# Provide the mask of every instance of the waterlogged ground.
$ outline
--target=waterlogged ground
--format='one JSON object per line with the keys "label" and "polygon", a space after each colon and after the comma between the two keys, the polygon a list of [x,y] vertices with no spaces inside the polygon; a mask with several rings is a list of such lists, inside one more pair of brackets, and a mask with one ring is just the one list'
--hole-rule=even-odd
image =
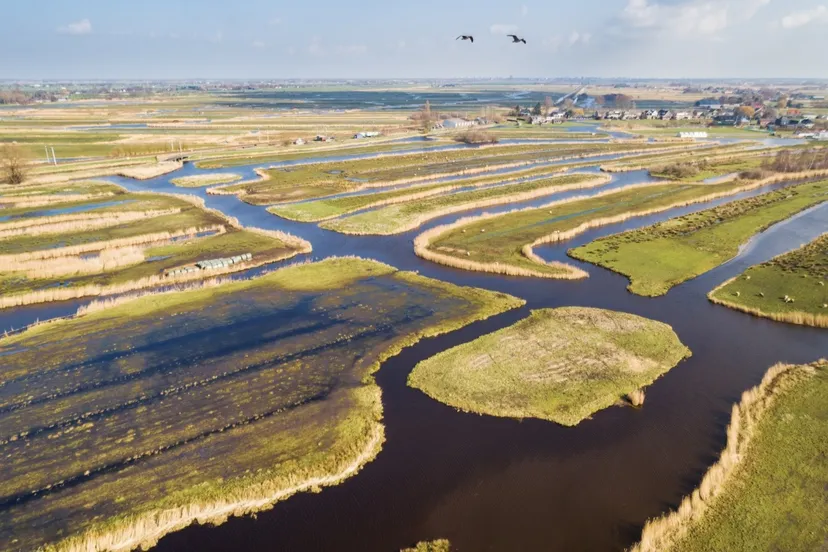
{"label": "waterlogged ground", "polygon": [[396,347],[416,341],[417,336],[453,328],[518,305],[518,301],[487,292],[462,289],[365,261],[345,260],[288,268],[252,281],[232,284],[218,289],[147,298],[68,321],[43,326],[0,341],[3,366],[0,370],[0,505],[0,549],[27,550],[87,531],[116,527],[134,514],[195,504],[208,510],[210,502],[221,499],[262,499],[289,482],[309,475],[332,474],[366,449],[378,431],[381,412],[378,390],[369,375],[379,360]]}

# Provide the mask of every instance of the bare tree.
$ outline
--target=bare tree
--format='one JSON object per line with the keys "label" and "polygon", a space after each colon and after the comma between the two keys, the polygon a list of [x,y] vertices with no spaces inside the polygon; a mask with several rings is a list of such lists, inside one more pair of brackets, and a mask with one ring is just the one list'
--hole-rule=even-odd
{"label": "bare tree", "polygon": [[543,115],[548,116],[552,110],[554,106],[554,102],[550,96],[546,96],[544,99],[544,108]]}
{"label": "bare tree", "polygon": [[26,180],[28,165],[28,158],[20,146],[15,143],[4,145],[0,151],[0,175],[6,183],[13,184],[19,184]]}

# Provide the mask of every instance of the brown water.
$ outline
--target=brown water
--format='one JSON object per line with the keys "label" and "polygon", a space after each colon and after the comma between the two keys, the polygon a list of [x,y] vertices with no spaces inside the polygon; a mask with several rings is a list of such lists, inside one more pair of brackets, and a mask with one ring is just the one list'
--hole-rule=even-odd
{"label": "brown water", "polygon": [[[763,234],[738,259],[653,300],[628,294],[626,279],[599,268],[574,262],[591,273],[588,280],[572,282],[511,278],[460,271],[427,263],[413,255],[411,241],[416,232],[394,237],[349,237],[327,232],[315,226],[286,222],[231,197],[207,197],[207,203],[248,224],[289,231],[313,242],[315,258],[354,253],[455,283],[497,290],[525,298],[528,306],[438,338],[425,340],[387,361],[376,377],[383,391],[387,440],[379,456],[354,477],[319,494],[300,494],[253,518],[234,518],[217,528],[194,526],[161,539],[156,551],[244,550],[390,552],[424,539],[450,538],[458,551],[619,551],[636,541],[645,520],[673,507],[694,487],[723,446],[731,406],[744,390],[758,383],[768,367],[777,362],[808,362],[828,355],[828,331],[788,325],[751,317],[707,302],[705,293],[747,266],[796,247],[828,228],[828,208],[817,209]],[[514,323],[533,309],[567,305],[590,306],[629,312],[671,324],[694,354],[649,388],[644,409],[609,408],[572,429],[537,420],[516,421],[459,413],[405,386],[406,376],[417,362],[443,350]],[[681,213],[698,206],[594,230],[562,246],[538,248],[544,258],[563,258],[566,249],[598,237]],[[22,323],[29,317],[25,310],[0,314],[2,325]],[[168,179],[178,174],[130,186],[169,191]],[[433,220],[426,228],[468,214]],[[77,306],[68,303],[55,307],[55,314]],[[179,193],[203,194],[203,190],[174,190]],[[37,310],[42,319],[49,309]]]}

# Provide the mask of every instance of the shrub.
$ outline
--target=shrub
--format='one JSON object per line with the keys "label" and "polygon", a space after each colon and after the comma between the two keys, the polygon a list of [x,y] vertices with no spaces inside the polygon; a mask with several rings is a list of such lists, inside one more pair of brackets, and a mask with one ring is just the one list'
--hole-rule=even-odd
{"label": "shrub", "polygon": [[494,144],[498,142],[498,138],[489,132],[483,130],[471,129],[455,137],[455,141],[468,144]]}

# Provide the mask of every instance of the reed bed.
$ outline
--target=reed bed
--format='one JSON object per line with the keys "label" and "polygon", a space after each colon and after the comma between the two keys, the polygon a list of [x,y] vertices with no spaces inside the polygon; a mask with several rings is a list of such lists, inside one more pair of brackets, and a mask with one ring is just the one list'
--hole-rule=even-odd
{"label": "reed bed", "polygon": [[228,226],[237,229],[245,229],[236,217],[229,216],[217,209],[207,207],[204,199],[200,197],[187,194],[180,194],[167,192],[149,191],[134,192],[139,195],[163,196],[182,201],[188,203],[221,219],[225,220]]}
{"label": "reed bed", "polygon": [[726,282],[709,293],[708,298],[712,303],[739,311],[758,317],[770,319],[779,322],[821,328],[828,328],[828,315],[816,314],[801,312],[769,312],[754,308],[716,297],[712,295],[726,285],[732,282],[735,278]]}
{"label": "reed bed", "polygon": [[199,290],[203,289],[216,288],[233,280],[226,278],[211,278],[211,279],[189,284],[179,285],[168,289],[145,291],[101,299],[93,301],[86,305],[79,307],[74,316],[78,317],[106,310],[140,299],[150,296],[159,296],[174,293]]}
{"label": "reed bed", "polygon": [[[464,211],[525,201],[552,194],[582,189],[594,188],[609,183],[612,179],[607,175],[601,175],[570,185],[553,185],[517,194],[494,197],[489,199],[451,205],[436,210],[424,212],[397,226],[390,231],[383,232],[373,229],[365,231],[343,227],[334,223],[320,226],[345,234],[354,235],[386,235],[403,233],[417,228],[432,219]],[[573,173],[569,176],[592,176],[585,173]]]}
{"label": "reed bed", "polygon": [[[677,157],[662,159],[654,159],[649,163],[636,165],[632,165],[616,162],[606,165],[600,166],[601,171],[609,173],[617,173],[632,172],[642,170],[647,170],[654,166],[665,164],[671,161],[693,160],[699,158],[714,162],[726,161],[757,157],[767,155],[767,152],[762,151],[735,153],[725,153],[715,154],[708,156],[702,156],[709,148],[699,148],[698,150],[682,153]],[[721,146],[714,146],[710,149],[714,150]]]}
{"label": "reed bed", "polygon": [[819,365],[825,365],[826,360],[811,365],[801,366],[777,364],[768,371],[759,385],[743,393],[740,403],[733,405],[730,423],[727,430],[727,443],[718,460],[705,474],[698,488],[682,500],[677,510],[658,518],[650,520],[644,526],[640,542],[630,548],[630,552],[666,552],[688,533],[691,527],[701,519],[719,495],[725,491],[726,484],[744,463],[751,443],[757,434],[758,424],[778,398],[796,384],[814,376]]}
{"label": "reed bed", "polygon": [[41,250],[11,255],[0,255],[0,272],[12,271],[18,263],[33,261],[75,256],[107,249],[114,249],[137,245],[161,243],[180,238],[206,233],[222,234],[226,232],[226,227],[222,225],[212,225],[203,227],[194,227],[182,230],[170,232],[162,232],[138,235],[125,238],[94,242],[59,248]]}
{"label": "reed bed", "polygon": [[312,244],[306,240],[297,236],[280,231],[271,230],[254,227],[245,227],[244,230],[253,233],[279,240],[296,250],[296,254],[307,254],[312,252]]}
{"label": "reed bed", "polygon": [[75,276],[89,274],[98,274],[141,263],[145,261],[145,247],[127,246],[128,247],[102,249],[97,256],[87,259],[72,257],[61,257],[43,260],[35,260],[23,262],[13,265],[9,268],[9,272],[25,272],[27,279],[39,279]]}
{"label": "reed bed", "polygon": [[219,269],[212,270],[207,274],[200,272],[192,272],[173,276],[157,275],[148,276],[132,281],[109,285],[90,284],[73,288],[57,288],[34,291],[16,295],[0,297],[0,309],[10,308],[35,304],[76,299],[85,297],[122,294],[154,287],[192,282],[211,277],[243,271],[288,259],[297,255],[298,251],[294,250],[280,256],[241,263]]}
{"label": "reed bed", "polygon": [[83,232],[91,230],[95,230],[180,213],[181,209],[173,209],[138,211],[132,211],[94,215],[65,215],[64,217],[76,217],[68,220],[59,220],[63,217],[44,217],[8,223],[0,224],[0,240],[24,236],[29,237],[33,236]]}
{"label": "reed bed", "polygon": [[32,208],[67,203],[90,201],[115,196],[115,194],[110,192],[105,193],[89,194],[44,195],[20,197],[0,197],[0,206],[8,208]]}
{"label": "reed bed", "polygon": [[123,168],[119,168],[115,174],[119,176],[141,180],[146,180],[158,177],[178,170],[183,168],[183,163],[179,161],[162,161],[154,164]]}

